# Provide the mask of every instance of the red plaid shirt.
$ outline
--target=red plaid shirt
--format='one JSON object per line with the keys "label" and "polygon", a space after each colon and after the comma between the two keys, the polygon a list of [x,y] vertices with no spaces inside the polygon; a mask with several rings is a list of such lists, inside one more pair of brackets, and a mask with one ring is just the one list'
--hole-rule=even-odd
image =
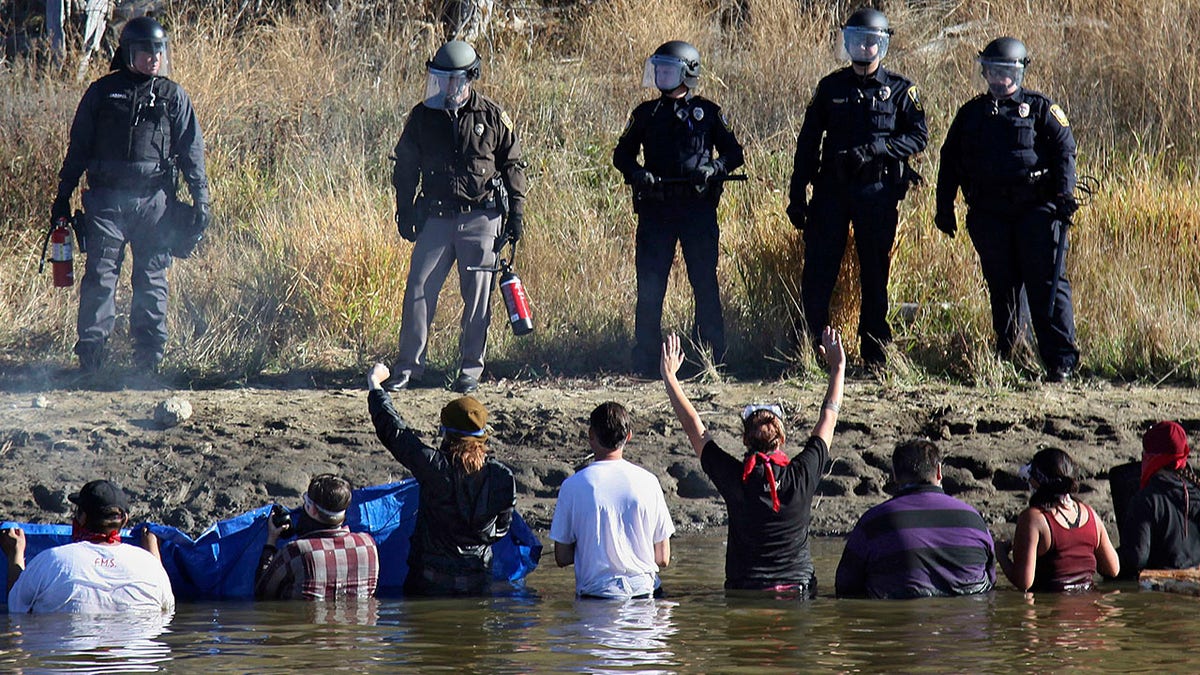
{"label": "red plaid shirt", "polygon": [[365,533],[351,533],[346,527],[312,532],[289,543],[280,551],[271,546],[264,546],[256,578],[255,596],[260,599],[295,599],[328,600],[344,597],[366,598],[374,595],[378,581],[379,569],[377,546],[371,536]]}

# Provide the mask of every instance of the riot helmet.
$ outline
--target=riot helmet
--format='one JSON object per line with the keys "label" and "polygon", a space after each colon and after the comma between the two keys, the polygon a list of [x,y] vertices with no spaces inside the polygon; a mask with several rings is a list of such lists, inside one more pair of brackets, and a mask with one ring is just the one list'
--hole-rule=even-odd
{"label": "riot helmet", "polygon": [[890,42],[890,37],[893,33],[886,17],[881,11],[868,7],[864,7],[857,10],[851,15],[842,29],[842,45],[841,58],[849,60],[856,65],[867,66],[874,62],[881,61],[886,55]]}
{"label": "riot helmet", "polygon": [[642,86],[648,88],[655,88],[664,94],[677,90],[682,84],[690,90],[697,88],[701,69],[700,54],[695,47],[684,41],[673,40],[660,45],[645,62]]}
{"label": "riot helmet", "polygon": [[424,103],[428,107],[436,109],[456,110],[466,103],[470,94],[470,82],[479,78],[481,73],[481,60],[476,51],[470,44],[459,40],[454,40],[443,44],[426,64],[428,75]]}
{"label": "riot helmet", "polygon": [[1030,60],[1025,46],[1020,40],[1010,37],[1001,37],[990,42],[978,55],[977,60],[981,67],[981,74],[991,94],[997,98],[1006,98],[1013,95],[1022,84],[1025,69]]}
{"label": "riot helmet", "polygon": [[169,41],[166,31],[158,21],[148,16],[133,18],[124,25],[119,38],[118,51],[113,62],[135,73],[154,76],[168,76],[170,71]]}

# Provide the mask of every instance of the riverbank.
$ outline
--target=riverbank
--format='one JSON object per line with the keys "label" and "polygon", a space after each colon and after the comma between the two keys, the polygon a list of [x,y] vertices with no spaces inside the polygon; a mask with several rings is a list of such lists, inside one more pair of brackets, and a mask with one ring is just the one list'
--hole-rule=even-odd
{"label": "riverbank", "polygon": [[[130,494],[134,518],[173,525],[195,536],[213,522],[274,501],[296,506],[311,474],[336,471],[358,486],[387,483],[408,476],[376,440],[367,412],[365,391],[348,382],[334,389],[272,385],[186,390],[151,382],[79,382],[72,372],[6,380],[0,395],[0,457],[9,479],[0,483],[0,518],[25,522],[62,522],[70,513],[66,495],[88,480],[102,476],[117,481]],[[1082,468],[1082,498],[1098,510],[1115,534],[1107,474],[1110,467],[1139,458],[1141,433],[1158,419],[1179,419],[1194,437],[1200,426],[1200,389],[1120,385],[1101,381],[992,390],[942,384],[900,385],[850,378],[832,451],[833,462],[813,507],[815,533],[844,534],[866,508],[884,499],[891,450],[897,441],[916,436],[935,438],[948,456],[944,472],[947,491],[976,506],[998,535],[1006,537],[1028,494],[1016,471],[1041,447],[1066,449]],[[589,459],[586,437],[587,416],[597,403],[614,399],[631,409],[635,432],[626,457],[659,475],[680,535],[724,528],[725,509],[674,419],[659,383],[617,376],[580,380],[485,382],[476,396],[492,411],[492,449],[517,475],[519,507],[534,529],[547,530],[560,482]],[[796,451],[815,420],[824,386],[814,377],[805,381],[689,383],[684,387],[722,447],[737,450],[741,407],[751,401],[781,402],[788,417],[789,450]],[[425,388],[395,397],[405,418],[432,437],[440,408],[454,395],[440,388]],[[194,415],[178,426],[163,429],[154,417],[155,405],[174,395],[188,400]]]}

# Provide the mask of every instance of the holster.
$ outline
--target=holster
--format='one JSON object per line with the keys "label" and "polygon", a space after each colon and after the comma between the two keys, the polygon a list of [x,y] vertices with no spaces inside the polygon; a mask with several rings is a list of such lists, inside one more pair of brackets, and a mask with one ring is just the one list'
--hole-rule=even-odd
{"label": "holster", "polygon": [[86,216],[83,210],[76,210],[70,222],[75,236],[78,252],[82,254],[87,253],[87,237]]}

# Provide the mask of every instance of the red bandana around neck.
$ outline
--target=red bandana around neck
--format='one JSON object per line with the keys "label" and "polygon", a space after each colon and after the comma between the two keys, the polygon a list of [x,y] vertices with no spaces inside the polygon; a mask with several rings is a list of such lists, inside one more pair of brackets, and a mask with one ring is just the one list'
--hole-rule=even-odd
{"label": "red bandana around neck", "polygon": [[787,466],[789,462],[788,455],[777,449],[770,453],[756,452],[747,454],[744,461],[744,467],[742,481],[746,482],[759,461],[763,463],[770,491],[774,511],[778,512],[780,508],[780,503],[777,493],[777,482],[774,475],[773,466]]}
{"label": "red bandana around neck", "polygon": [[119,529],[104,533],[98,532],[94,532],[84,529],[77,521],[72,521],[72,535],[71,537],[73,542],[85,541],[98,544],[119,544],[122,540]]}

